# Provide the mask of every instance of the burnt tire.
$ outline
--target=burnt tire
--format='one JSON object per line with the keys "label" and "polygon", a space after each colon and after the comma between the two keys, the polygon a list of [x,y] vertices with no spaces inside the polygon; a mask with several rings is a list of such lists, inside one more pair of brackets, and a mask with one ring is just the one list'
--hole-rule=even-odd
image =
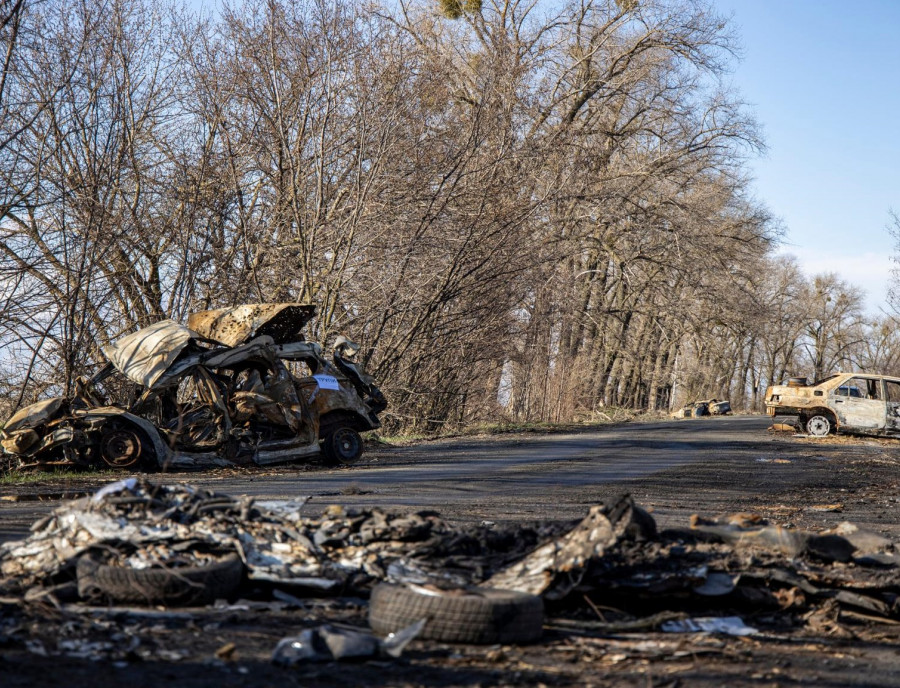
{"label": "burnt tire", "polygon": [[530,643],[540,639],[543,623],[543,600],[535,595],[513,591],[484,588],[477,588],[465,591],[435,592],[422,588],[380,584],[373,589],[369,606],[369,624],[375,632],[384,635],[397,631],[424,618],[427,622],[419,638],[455,643],[494,644]]}
{"label": "burnt tire", "polygon": [[94,555],[89,553],[80,558],[76,567],[78,594],[84,600],[108,603],[146,604],[162,604],[172,606],[201,605],[209,604],[217,599],[230,597],[237,589],[243,578],[244,566],[237,554],[230,554],[207,566],[139,569],[104,564]]}
{"label": "burnt tire", "polygon": [[345,425],[325,429],[321,442],[322,452],[327,463],[334,465],[342,464],[346,465],[356,463],[363,453],[363,441],[359,433],[354,429]]}

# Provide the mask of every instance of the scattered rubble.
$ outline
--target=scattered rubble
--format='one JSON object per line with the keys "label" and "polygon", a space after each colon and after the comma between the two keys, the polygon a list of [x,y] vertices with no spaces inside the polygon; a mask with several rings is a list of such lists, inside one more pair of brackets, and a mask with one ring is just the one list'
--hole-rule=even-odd
{"label": "scattered rubble", "polygon": [[[845,522],[819,534],[781,527],[751,513],[720,519],[694,517],[686,527],[657,530],[655,520],[626,496],[591,508],[583,521],[503,529],[490,526],[455,528],[430,511],[403,514],[332,507],[313,518],[301,516],[302,500],[265,505],[187,486],[157,486],[145,480],[129,479],[105,487],[92,496],[67,503],[33,525],[29,538],[0,545],[0,601],[6,604],[43,604],[88,609],[97,600],[135,614],[134,604],[166,604],[170,616],[178,604],[205,604],[224,611],[232,608],[223,599],[243,599],[234,608],[279,609],[309,605],[315,598],[361,600],[371,595],[370,624],[384,636],[426,621],[398,637],[407,642],[412,635],[448,642],[536,642],[543,627],[588,635],[664,631],[751,634],[776,629],[829,628],[841,633],[841,618],[900,620],[900,555],[893,541]],[[394,645],[356,629],[314,628],[285,638],[274,655],[280,664],[390,654]],[[187,571],[210,570],[229,561],[238,565],[233,588],[203,593],[206,579],[183,576],[189,589],[150,595],[143,584],[162,571],[176,579]],[[122,655],[124,643],[141,643],[134,635],[111,640],[99,637],[54,649],[43,645],[33,651],[114,658]],[[111,580],[120,588],[135,585],[136,594],[117,596],[101,589]]]}

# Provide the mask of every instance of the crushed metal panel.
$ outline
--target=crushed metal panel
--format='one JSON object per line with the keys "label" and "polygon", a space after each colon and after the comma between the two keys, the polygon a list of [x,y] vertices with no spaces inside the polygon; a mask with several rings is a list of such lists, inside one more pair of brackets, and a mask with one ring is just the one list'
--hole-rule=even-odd
{"label": "crushed metal panel", "polygon": [[3,426],[3,430],[7,433],[11,433],[16,431],[35,427],[47,421],[55,415],[61,408],[65,400],[62,396],[49,399],[38,402],[25,407],[17,411]]}
{"label": "crushed metal panel", "polygon": [[105,355],[118,370],[131,380],[147,388],[152,388],[192,340],[200,337],[195,332],[172,320],[164,320],[122,338],[103,349]]}
{"label": "crushed metal panel", "polygon": [[552,597],[556,599],[563,597],[577,582],[591,558],[600,557],[617,539],[614,527],[605,514],[602,506],[593,506],[587,517],[563,538],[549,542],[538,548],[525,558],[500,571],[482,584],[486,587],[510,590],[545,596],[559,574],[569,574],[567,584]]}
{"label": "crushed metal panel", "polygon": [[245,304],[230,308],[204,311],[191,314],[188,319],[188,326],[205,337],[222,343],[228,346],[236,346],[258,336],[269,335],[277,345],[302,339],[300,332],[303,327],[315,314],[315,306],[296,303],[276,303],[274,304]]}

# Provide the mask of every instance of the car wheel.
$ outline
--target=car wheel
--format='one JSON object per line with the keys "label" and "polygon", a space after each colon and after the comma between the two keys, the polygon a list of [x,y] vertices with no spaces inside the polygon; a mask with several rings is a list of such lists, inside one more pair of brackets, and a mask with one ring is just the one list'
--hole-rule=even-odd
{"label": "car wheel", "polygon": [[150,469],[156,466],[155,454],[149,443],[140,431],[132,427],[117,424],[104,428],[99,441],[98,450],[99,458],[104,466],[116,469],[132,469],[143,468]]}
{"label": "car wheel", "polygon": [[832,421],[828,416],[821,414],[817,414],[807,419],[805,425],[806,431],[810,436],[823,437],[829,434],[832,430]]}
{"label": "car wheel", "polygon": [[363,441],[358,432],[350,427],[342,426],[329,431],[322,440],[322,450],[327,462],[334,464],[350,464],[356,462],[363,453]]}

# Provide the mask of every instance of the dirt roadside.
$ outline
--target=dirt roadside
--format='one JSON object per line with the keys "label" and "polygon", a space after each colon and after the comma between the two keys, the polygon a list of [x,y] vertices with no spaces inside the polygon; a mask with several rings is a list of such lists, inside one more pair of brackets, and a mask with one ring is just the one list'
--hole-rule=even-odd
{"label": "dirt roadside", "polygon": [[[228,608],[196,610],[174,615],[160,610],[128,615],[114,609],[77,612],[45,606],[0,604],[0,671],[7,686],[58,685],[198,685],[381,685],[390,686],[517,685],[682,686],[898,685],[900,626],[835,616],[796,628],[778,627],[754,609],[719,609],[718,613],[733,612],[764,630],[760,635],[742,637],[651,632],[605,633],[556,625],[552,608],[543,642],[526,647],[474,647],[415,642],[400,660],[278,668],[269,663],[270,652],[280,638],[323,622],[365,625],[365,600],[307,600],[298,608],[250,600]],[[848,520],[900,542],[900,449],[889,442],[837,439],[824,441],[762,435],[755,426],[715,441],[693,461],[604,485],[563,483],[554,488],[544,472],[536,472],[547,502],[566,503],[556,514],[570,515],[617,492],[628,489],[639,504],[650,509],[660,527],[686,526],[691,513],[716,514],[753,511],[780,525],[817,530]],[[449,500],[439,508],[445,519],[467,522],[505,512],[503,506]],[[396,467],[417,459],[387,450],[373,457],[376,465]],[[57,656],[61,639],[101,659]],[[342,502],[361,501],[366,495],[338,492],[329,498]],[[524,508],[510,493],[506,511],[522,514]],[[616,608],[616,599],[608,599],[605,606]],[[519,441],[505,436],[497,444]],[[357,477],[352,485],[367,484]]]}

